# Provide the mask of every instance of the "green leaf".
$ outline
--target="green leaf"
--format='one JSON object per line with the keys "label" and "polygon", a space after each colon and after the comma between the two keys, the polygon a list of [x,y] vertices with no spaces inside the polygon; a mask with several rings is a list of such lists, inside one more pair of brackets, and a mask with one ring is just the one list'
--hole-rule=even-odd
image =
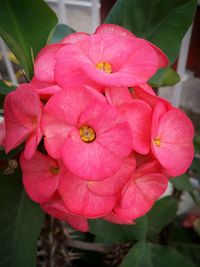
{"label": "green leaf", "polygon": [[183,216],[182,216],[178,218],[177,218],[176,222],[171,225],[169,234],[168,238],[168,242],[175,243],[179,242],[184,243],[192,243],[193,241],[193,236],[191,234],[191,229],[183,227],[182,224],[183,220]]}
{"label": "green leaf", "polygon": [[18,60],[19,60],[27,75],[31,79],[33,72],[33,63],[32,56],[36,56],[40,49],[45,46],[48,36],[51,30],[57,22],[57,18],[55,14],[48,6],[44,1],[40,0],[29,1],[25,0],[8,0],[4,1],[1,1],[0,16],[0,34],[1,36],[13,52]]}
{"label": "green leaf", "polygon": [[195,12],[197,4],[197,0],[169,0],[171,1],[161,0],[152,1],[146,0],[118,0],[114,6],[106,19],[105,23],[112,23],[120,25],[124,27],[133,32],[136,36],[144,38],[150,41],[159,47],[165,52],[169,59],[171,63],[175,60],[178,54],[181,42],[185,34],[192,22]]}
{"label": "green leaf", "polygon": [[178,207],[178,201],[174,198],[170,196],[167,196],[157,201],[152,209],[148,214],[148,233],[147,233],[149,238],[153,238],[156,235],[160,233],[162,229],[170,223],[176,215]]}
{"label": "green leaf", "polygon": [[180,78],[178,74],[171,68],[166,68],[158,70],[156,74],[149,80],[149,82],[152,87],[169,86],[170,86],[174,85],[180,81]]}
{"label": "green leaf", "polygon": [[200,260],[200,244],[188,243],[181,242],[177,242],[172,245],[175,246],[176,250],[186,257],[190,259],[196,266],[199,266]]}
{"label": "green leaf", "polygon": [[19,170],[13,174],[15,175],[6,175],[0,174],[0,179],[1,183],[0,190],[0,258],[0,267],[36,267],[36,245],[39,233],[41,229],[43,222],[44,218],[44,214],[41,210],[39,206],[31,201],[27,196],[23,188],[20,178],[21,174]]}
{"label": "green leaf", "polygon": [[61,41],[62,39],[70,34],[75,32],[75,30],[74,30],[68,26],[64,24],[59,24],[57,25],[56,26],[54,30],[53,29],[52,36],[51,35],[50,39],[49,43],[57,43]]}
{"label": "green leaf", "polygon": [[186,267],[195,267],[195,266],[192,261],[179,253],[175,250],[169,247],[158,245],[151,245],[152,253],[152,262],[154,267],[181,267],[179,266]]}
{"label": "green leaf", "polygon": [[3,82],[1,79],[0,81],[0,93],[1,95],[5,95],[5,96],[12,91],[16,89],[16,87],[14,86],[9,86]]}
{"label": "green leaf", "polygon": [[[145,241],[141,241],[132,247],[132,248],[125,257],[120,265],[120,267],[153,267],[151,260],[151,248],[149,244]],[[156,267],[158,267],[157,265]]]}
{"label": "green leaf", "polygon": [[144,216],[139,219],[135,220],[136,224],[132,225],[123,225],[113,224],[109,222],[100,219],[96,220],[91,220],[90,223],[90,232],[95,235],[97,236],[97,237],[96,241],[101,242],[106,242],[111,243],[116,242],[120,242],[137,241],[142,239],[145,237],[147,228],[147,220],[146,216]]}
{"label": "green leaf", "polygon": [[194,139],[195,152],[198,153],[200,153],[200,136],[196,136]]}
{"label": "green leaf", "polygon": [[200,176],[200,158],[198,157],[194,157],[192,164],[190,167],[190,168],[196,175]]}
{"label": "green leaf", "polygon": [[189,193],[193,193],[193,187],[189,179],[188,175],[184,174],[184,175],[170,179],[170,181],[177,190],[184,191],[188,191]]}
{"label": "green leaf", "polygon": [[126,255],[121,264],[120,267],[174,267],[181,267],[179,266],[188,267],[195,267],[195,266],[192,261],[179,253],[175,250],[169,247],[159,245],[155,245],[148,243],[145,241],[140,241],[134,246],[132,248],[127,255]]}

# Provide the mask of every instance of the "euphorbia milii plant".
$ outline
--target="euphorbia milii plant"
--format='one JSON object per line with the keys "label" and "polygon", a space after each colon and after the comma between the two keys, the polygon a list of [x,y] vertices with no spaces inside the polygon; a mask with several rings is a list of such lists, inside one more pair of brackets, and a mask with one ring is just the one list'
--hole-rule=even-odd
{"label": "euphorbia milii plant", "polygon": [[48,45],[39,52],[34,63],[34,77],[29,84],[23,84],[7,96],[4,104],[6,132],[5,140],[1,141],[5,146],[7,152],[25,142],[25,148],[20,157],[20,163],[23,175],[24,186],[31,199],[39,204],[44,211],[57,218],[65,221],[77,229],[83,231],[88,231],[88,219],[101,218],[118,224],[133,224],[134,220],[146,214],[166,190],[169,178],[183,174],[191,164],[194,152],[192,140],[194,133],[193,125],[184,112],[174,107],[167,101],[157,96],[148,83],[149,79],[156,73],[159,68],[167,66],[168,60],[165,54],[157,47],[144,39],[138,38],[122,27],[110,24],[105,24],[97,28],[94,34],[74,33],[67,36],[59,43]]}

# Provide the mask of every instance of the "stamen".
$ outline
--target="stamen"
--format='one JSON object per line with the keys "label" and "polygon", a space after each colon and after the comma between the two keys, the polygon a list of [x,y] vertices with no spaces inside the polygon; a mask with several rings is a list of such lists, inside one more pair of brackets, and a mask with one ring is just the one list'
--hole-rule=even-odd
{"label": "stamen", "polygon": [[55,175],[59,173],[60,169],[57,167],[51,167],[50,170],[51,173]]}
{"label": "stamen", "polygon": [[31,123],[32,125],[36,125],[37,123],[37,116],[35,116],[31,118]]}
{"label": "stamen", "polygon": [[155,137],[154,142],[156,146],[160,146],[161,142],[161,139],[160,138],[156,138]]}
{"label": "stamen", "polygon": [[109,74],[113,73],[112,72],[112,68],[110,64],[107,62],[103,61],[99,63],[96,65],[96,67],[97,69],[105,72]]}
{"label": "stamen", "polygon": [[90,142],[94,141],[96,137],[96,133],[95,133],[94,129],[89,126],[82,126],[79,130],[80,136],[82,140],[82,141],[86,142]]}

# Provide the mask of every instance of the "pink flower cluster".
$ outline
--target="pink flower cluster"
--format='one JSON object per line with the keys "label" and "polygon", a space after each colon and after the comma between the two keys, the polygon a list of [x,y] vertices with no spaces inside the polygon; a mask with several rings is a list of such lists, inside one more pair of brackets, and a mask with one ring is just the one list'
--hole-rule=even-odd
{"label": "pink flower cluster", "polygon": [[[156,200],[165,192],[169,177],[180,175],[185,172],[191,163],[194,154],[192,141],[194,132],[193,125],[186,115],[180,110],[171,106],[167,101],[158,97],[147,83],[150,77],[155,74],[158,69],[167,65],[168,60],[161,50],[145,40],[138,38],[123,28],[115,25],[105,24],[97,28],[95,34],[75,33],[68,36],[59,43],[46,46],[37,56],[34,66],[34,77],[30,84],[23,84],[7,96],[5,102],[5,115],[6,133],[5,146],[7,153],[25,141],[25,149],[21,155],[20,162],[23,174],[23,182],[26,190],[31,199],[40,204],[43,210],[55,217],[68,222],[72,226],[82,231],[88,231],[87,219],[100,218],[116,223],[131,224],[133,220],[147,213],[151,208]],[[44,144],[45,150],[37,150],[39,143]]]}

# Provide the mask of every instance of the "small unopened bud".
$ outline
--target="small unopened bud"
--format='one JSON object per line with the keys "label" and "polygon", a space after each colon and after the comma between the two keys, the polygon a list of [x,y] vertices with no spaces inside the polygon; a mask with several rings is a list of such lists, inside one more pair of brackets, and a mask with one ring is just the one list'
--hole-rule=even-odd
{"label": "small unopened bud", "polygon": [[9,167],[14,170],[18,167],[18,162],[16,160],[12,159],[13,160],[9,160],[8,163],[8,167]]}
{"label": "small unopened bud", "polygon": [[3,171],[4,176],[5,175],[12,175],[14,173],[14,169],[13,169],[9,167],[7,168]]}
{"label": "small unopened bud", "polygon": [[8,165],[6,169],[3,171],[4,175],[12,175],[17,167],[18,167],[18,162],[14,159],[12,159],[8,161]]}

